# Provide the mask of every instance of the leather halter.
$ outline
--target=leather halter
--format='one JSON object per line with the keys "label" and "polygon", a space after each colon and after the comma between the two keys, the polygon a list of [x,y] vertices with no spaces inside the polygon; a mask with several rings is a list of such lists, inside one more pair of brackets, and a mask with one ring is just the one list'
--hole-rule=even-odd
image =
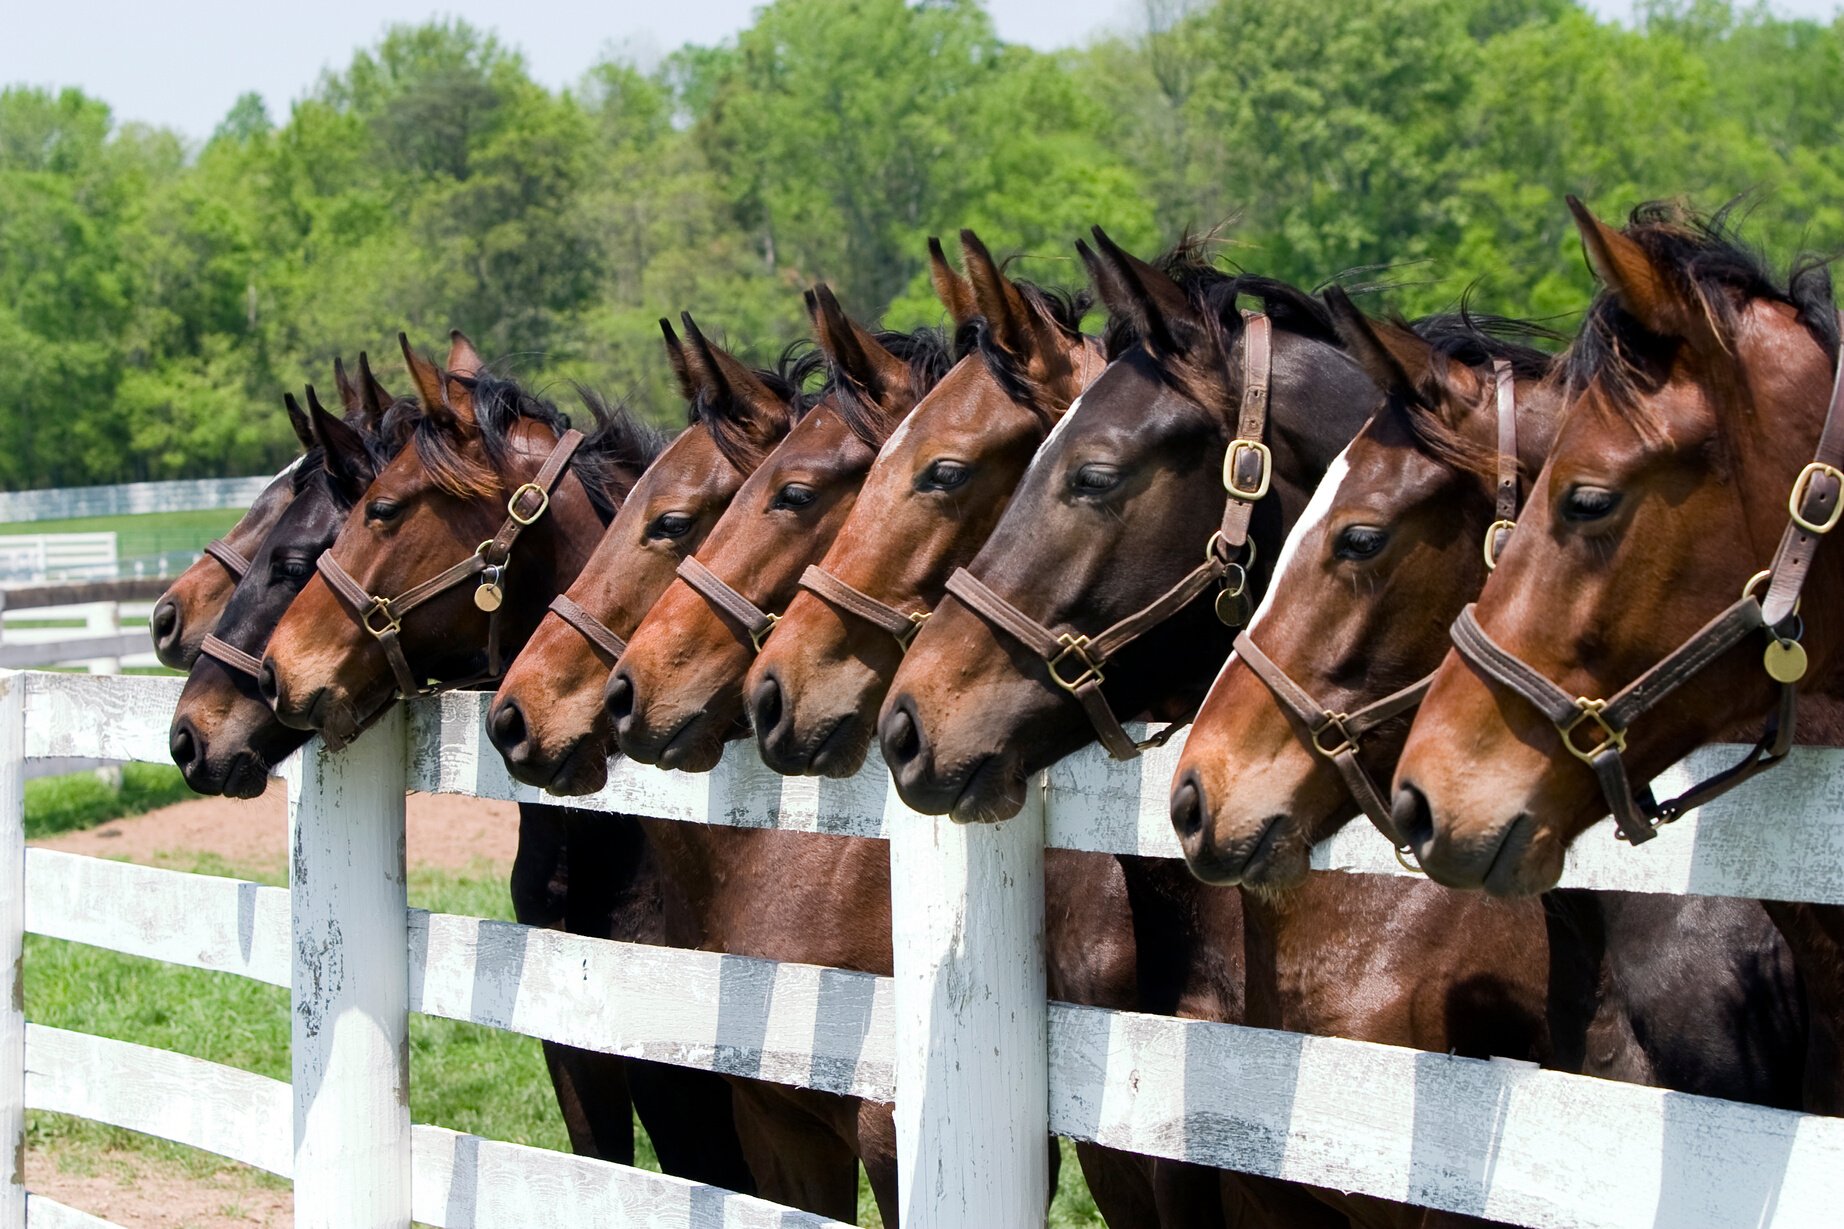
{"label": "leather halter", "polygon": [[[1740,762],[1701,781],[1676,798],[1659,803],[1648,785],[1635,794],[1622,754],[1632,723],[1753,633],[1767,631],[1770,649],[1795,647],[1803,630],[1796,618],[1798,601],[1820,540],[1837,525],[1844,507],[1844,366],[1839,365],[1815,455],[1795,479],[1788,499],[1789,520],[1768,570],[1752,578],[1739,598],[1665,657],[1611,697],[1603,699],[1571,696],[1496,642],[1479,626],[1472,604],[1465,608],[1451,629],[1458,652],[1481,674],[1524,698],[1553,723],[1564,746],[1595,772],[1622,839],[1636,845],[1652,838],[1660,826],[1730,790],[1784,758],[1794,742],[1798,675],[1778,683],[1777,703],[1757,743]],[[1770,581],[1764,600],[1755,595],[1762,579]],[[1576,740],[1578,730],[1594,740],[1586,745]]]}
{"label": "leather halter", "polygon": [[[1398,690],[1347,713],[1322,705],[1255,644],[1247,629],[1237,636],[1234,648],[1284,711],[1306,728],[1313,751],[1331,762],[1364,814],[1395,847],[1404,866],[1419,870],[1408,861],[1408,850],[1395,829],[1386,797],[1357,755],[1363,735],[1418,706],[1433,681],[1434,671]],[[1520,498],[1514,373],[1506,360],[1494,360],[1498,452],[1494,495],[1496,519],[1485,534],[1483,551],[1488,571],[1496,566],[1496,559],[1515,523]]]}
{"label": "leather halter", "polygon": [[565,594],[558,594],[551,603],[548,609],[599,649],[609,658],[611,667],[626,651],[626,641],[589,611]]}
{"label": "leather halter", "polygon": [[203,553],[213,558],[222,565],[234,580],[241,580],[252,567],[251,561],[222,539],[209,542],[202,548]]}
{"label": "leather halter", "polygon": [[[1264,442],[1272,351],[1271,321],[1263,314],[1244,310],[1242,398],[1236,428],[1225,455],[1222,475],[1228,497],[1220,526],[1206,542],[1203,562],[1151,603],[1092,637],[1070,631],[1058,634],[992,590],[965,567],[955,570],[946,590],[995,627],[1006,632],[1044,660],[1051,680],[1077,698],[1112,759],[1132,759],[1148,748],[1162,745],[1189,721],[1176,721],[1139,743],[1130,738],[1102,692],[1103,667],[1114,654],[1179,611],[1216,583],[1233,596],[1246,595],[1254,549],[1247,532],[1255,504],[1268,493],[1272,475],[1272,455]],[[1241,560],[1234,558],[1246,545],[1248,552]]]}
{"label": "leather halter", "polygon": [[470,679],[446,683],[419,683],[411,669],[399,639],[402,619],[415,608],[478,576],[483,590],[499,585],[515,543],[524,529],[539,520],[549,508],[551,495],[585,436],[573,428],[562,433],[534,479],[516,488],[507,501],[507,519],[494,537],[481,543],[472,555],[393,598],[369,595],[327,551],[318,558],[316,567],[365,630],[375,638],[387,656],[398,685],[398,698],[426,695],[471,686],[498,678],[502,672],[499,605],[490,609],[487,645],[487,671]]}
{"label": "leather halter", "polygon": [[201,654],[212,658],[235,671],[241,672],[253,679],[260,679],[262,664],[260,659],[232,645],[213,634],[207,634],[201,645]]}
{"label": "leather halter", "polygon": [[712,607],[742,629],[754,652],[760,653],[764,640],[780,620],[780,615],[766,612],[719,577],[694,556],[688,556],[679,563],[677,574]]}

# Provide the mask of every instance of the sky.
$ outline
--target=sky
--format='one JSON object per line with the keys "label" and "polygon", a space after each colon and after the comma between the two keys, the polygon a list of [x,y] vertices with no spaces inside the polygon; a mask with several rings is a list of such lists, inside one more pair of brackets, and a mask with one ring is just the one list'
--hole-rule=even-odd
{"label": "sky", "polygon": [[[761,0],[614,0],[599,7],[581,0],[283,0],[13,0],[0,24],[0,84],[75,85],[111,104],[118,119],[169,126],[194,139],[207,138],[237,98],[248,90],[262,94],[279,121],[326,69],[344,67],[356,47],[373,41],[390,24],[452,14],[493,30],[523,51],[536,79],[555,88],[573,83],[608,50],[645,63],[686,42],[715,43],[747,25]],[[1146,0],[987,0],[1002,38],[1043,48],[1076,45],[1107,29],[1133,29]],[[1841,0],[1774,0],[1772,7],[1783,14],[1830,17]],[[1622,18],[1631,12],[1632,0],[1588,0],[1597,13]]]}

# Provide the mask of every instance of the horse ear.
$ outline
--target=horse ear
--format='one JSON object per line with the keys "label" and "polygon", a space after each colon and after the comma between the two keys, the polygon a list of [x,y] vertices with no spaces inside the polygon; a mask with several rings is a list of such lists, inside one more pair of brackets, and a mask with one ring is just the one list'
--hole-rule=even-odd
{"label": "horse ear", "polygon": [[848,317],[828,285],[820,283],[807,293],[806,300],[818,343],[832,364],[838,376],[851,384],[875,404],[882,405],[891,391],[907,388],[907,366],[872,335]]}
{"label": "horse ear", "polygon": [[315,439],[309,419],[291,393],[284,393],[284,404],[290,423],[296,437],[304,449],[311,449],[315,444]]}
{"label": "horse ear", "polygon": [[1665,336],[1687,337],[1702,311],[1686,305],[1643,248],[1619,230],[1602,222],[1576,196],[1566,198],[1581,236],[1590,266],[1623,308],[1650,331]]}
{"label": "horse ear", "polygon": [[700,390],[700,384],[690,370],[685,348],[668,319],[660,318],[659,322],[664,339],[669,362],[683,398],[688,403],[695,400]]}
{"label": "horse ear", "polygon": [[367,352],[361,351],[359,358],[360,388],[362,406],[372,423],[381,423],[386,410],[393,404],[395,399],[374,375],[369,365]]}
{"label": "horse ear", "polygon": [[685,356],[688,370],[701,388],[707,390],[713,403],[724,406],[727,414],[740,422],[772,433],[791,416],[789,407],[743,363],[707,339],[688,312],[681,312],[681,320],[686,332]]}
{"label": "horse ear", "polygon": [[1324,290],[1323,298],[1348,352],[1379,389],[1395,398],[1419,399],[1420,380],[1430,371],[1434,350],[1425,340],[1408,330],[1387,322],[1373,321],[1356,307],[1341,287],[1333,285]]}
{"label": "horse ear", "polygon": [[445,369],[452,374],[470,378],[476,378],[485,366],[484,361],[465,334],[457,329],[451,331],[451,347]]}
{"label": "horse ear", "polygon": [[424,415],[434,421],[445,424],[455,423],[457,416],[447,401],[444,388],[445,380],[440,370],[427,358],[413,349],[405,334],[399,333],[400,345]]}
{"label": "horse ear", "polygon": [[334,360],[334,370],[337,393],[347,415],[359,412],[362,407],[360,390],[348,376],[341,357],[336,356]]}
{"label": "horse ear", "polygon": [[1017,288],[1001,271],[986,247],[972,230],[964,229],[960,232],[963,260],[980,314],[985,318],[994,337],[1007,352],[1016,355],[1028,354],[1032,347],[1031,311]]}
{"label": "horse ear", "polygon": [[967,278],[956,272],[948,262],[939,239],[931,236],[928,241],[930,256],[930,274],[933,287],[937,296],[947,310],[957,329],[979,314],[972,284]]}
{"label": "horse ear", "polygon": [[319,402],[311,384],[306,390],[313,433],[324,450],[326,471],[348,497],[356,499],[370,483],[374,473],[371,458],[359,431],[346,422],[328,412]]}
{"label": "horse ear", "polygon": [[1163,271],[1131,255],[1114,243],[1100,226],[1091,227],[1099,258],[1107,267],[1110,275],[1096,286],[1112,314],[1124,314],[1147,344],[1158,352],[1173,355],[1187,354],[1202,338],[1202,329],[1184,291]]}

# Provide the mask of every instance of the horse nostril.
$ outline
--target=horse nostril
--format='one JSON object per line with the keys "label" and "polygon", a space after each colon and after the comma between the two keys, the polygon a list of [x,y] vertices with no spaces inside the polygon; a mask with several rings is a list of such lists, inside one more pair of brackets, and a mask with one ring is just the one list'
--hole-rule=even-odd
{"label": "horse nostril", "polygon": [[893,767],[905,765],[918,757],[923,747],[919,729],[906,696],[891,708],[880,729],[880,739],[886,763]]}
{"label": "horse nostril", "polygon": [[279,705],[279,684],[273,659],[265,656],[257,679],[259,690],[267,703],[273,708]]}
{"label": "horse nostril", "polygon": [[170,750],[173,761],[188,778],[203,758],[202,743],[188,721],[182,719],[175,727],[171,737]]}
{"label": "horse nostril", "polygon": [[518,701],[507,698],[492,711],[489,723],[489,735],[497,749],[508,755],[515,753],[528,741],[528,728]]}
{"label": "horse nostril", "polygon": [[631,679],[625,670],[617,669],[611,677],[605,688],[604,701],[605,709],[611,722],[617,726],[631,718],[634,710],[634,687]]}
{"label": "horse nostril", "polygon": [[180,615],[177,603],[167,597],[158,603],[150,616],[150,629],[156,646],[165,647],[177,640],[180,626]]}
{"label": "horse nostril", "polygon": [[1414,849],[1419,857],[1425,855],[1433,840],[1434,830],[1431,808],[1424,794],[1411,782],[1404,781],[1393,797],[1392,810],[1393,826],[1402,839]]}
{"label": "horse nostril", "polygon": [[767,673],[752,695],[751,720],[757,737],[761,738],[780,724],[783,713],[782,693],[777,680],[772,673]]}
{"label": "horse nostril", "polygon": [[1201,831],[1204,824],[1205,810],[1203,793],[1194,773],[1187,772],[1170,799],[1170,816],[1175,831],[1181,840],[1193,840]]}

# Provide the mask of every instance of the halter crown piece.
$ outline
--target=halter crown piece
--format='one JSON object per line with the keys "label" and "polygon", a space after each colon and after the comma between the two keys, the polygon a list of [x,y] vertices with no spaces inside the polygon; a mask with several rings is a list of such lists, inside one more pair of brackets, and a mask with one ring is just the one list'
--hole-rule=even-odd
{"label": "halter crown piece", "polygon": [[1248,593],[1255,546],[1247,533],[1255,504],[1269,493],[1273,459],[1265,441],[1272,346],[1271,320],[1263,314],[1244,310],[1242,398],[1236,428],[1225,455],[1223,477],[1227,499],[1221,524],[1205,544],[1204,561],[1156,600],[1092,637],[1074,632],[1056,633],[998,594],[964,567],[953,572],[946,589],[993,626],[1006,632],[1045,661],[1051,680],[1078,699],[1110,757],[1120,760],[1136,758],[1146,748],[1162,745],[1189,721],[1174,722],[1140,743],[1130,738],[1102,692],[1103,667],[1114,654],[1198,598],[1213,584],[1221,585],[1216,613],[1229,626],[1240,626],[1252,611]]}
{"label": "halter crown piece", "polygon": [[[1365,734],[1420,705],[1433,679],[1433,671],[1397,691],[1350,712],[1337,711],[1319,703],[1256,645],[1246,630],[1237,636],[1234,648],[1285,711],[1307,729],[1312,748],[1335,766],[1351,795],[1376,828],[1392,843],[1405,868],[1419,870],[1408,858],[1409,848],[1396,832],[1384,794],[1358,757],[1359,743]],[[1493,569],[1514,524],[1520,501],[1515,382],[1509,362],[1494,360],[1498,451],[1494,497],[1496,518],[1484,537],[1483,552],[1488,571]]]}
{"label": "halter crown piece", "polygon": [[[398,685],[398,698],[427,695],[473,686],[498,678],[503,672],[500,627],[505,571],[514,545],[524,529],[537,522],[549,508],[551,496],[585,436],[573,428],[562,433],[534,479],[516,488],[507,501],[507,518],[493,538],[481,543],[470,556],[393,598],[369,595],[327,551],[319,557],[316,567],[361,625],[376,639],[386,655]],[[417,607],[475,578],[480,579],[474,598],[477,608],[488,614],[487,670],[478,676],[454,682],[419,682],[411,669],[398,637],[403,618]]]}
{"label": "halter crown piece", "polygon": [[[1672,652],[1610,698],[1573,697],[1496,642],[1482,629],[1470,604],[1456,620],[1451,633],[1458,652],[1482,674],[1524,698],[1552,721],[1565,747],[1595,772],[1622,838],[1636,845],[1652,838],[1658,828],[1782,761],[1794,743],[1797,685],[1806,668],[1797,606],[1819,542],[1839,523],[1844,484],[1844,365],[1839,365],[1814,458],[1795,478],[1788,499],[1788,522],[1769,568],[1750,579],[1739,598]],[[1633,722],[1757,630],[1769,637],[1762,665],[1778,689],[1777,703],[1757,743],[1740,762],[1703,780],[1675,798],[1659,803],[1648,785],[1635,794],[1622,754]],[[1768,582],[1765,598],[1756,597],[1762,580]]]}

